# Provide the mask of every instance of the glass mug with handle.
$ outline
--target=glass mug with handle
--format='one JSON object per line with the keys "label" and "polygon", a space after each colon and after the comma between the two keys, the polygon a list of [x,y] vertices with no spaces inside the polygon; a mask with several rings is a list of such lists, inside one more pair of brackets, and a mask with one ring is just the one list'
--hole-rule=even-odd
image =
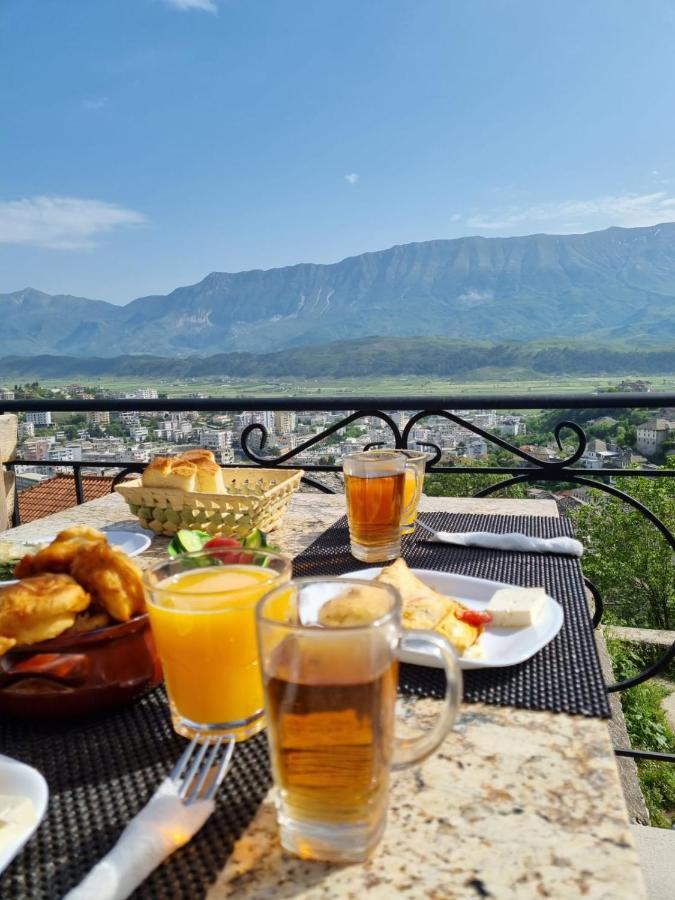
{"label": "glass mug with handle", "polygon": [[[263,597],[256,608],[257,629],[266,715],[282,847],[303,858],[342,862],[366,860],[380,840],[386,821],[390,772],[416,764],[436,750],[451,729],[457,715],[462,691],[462,675],[453,650],[441,634],[403,629],[400,622],[401,604],[399,593],[389,585],[355,579],[304,578],[276,588]],[[440,660],[446,673],[446,694],[432,729],[405,740],[394,736],[394,716],[398,676],[398,656],[414,642],[415,650],[422,645]]]}
{"label": "glass mug with handle", "polygon": [[409,516],[419,496],[416,485],[408,504],[404,503],[407,472],[418,481],[420,476],[417,466],[398,450],[371,450],[348,455],[343,458],[343,467],[351,552],[356,559],[365,562],[383,562],[399,557],[401,548],[402,524]]}

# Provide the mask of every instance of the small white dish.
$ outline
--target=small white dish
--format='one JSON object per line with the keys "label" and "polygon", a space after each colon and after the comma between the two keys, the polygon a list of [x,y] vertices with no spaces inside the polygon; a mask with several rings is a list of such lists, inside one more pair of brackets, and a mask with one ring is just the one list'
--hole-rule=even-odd
{"label": "small white dish", "polygon": [[0,754],[0,794],[24,796],[31,800],[35,814],[35,821],[13,840],[0,847],[0,873],[7,867],[12,860],[20,851],[38,827],[44,816],[47,807],[49,794],[47,784],[43,776],[35,768]]}
{"label": "small white dish", "polygon": [[[146,550],[151,545],[151,539],[148,535],[138,532],[120,531],[101,529],[105,534],[110,545],[121,550],[129,557],[137,556]],[[29,540],[15,542],[18,547],[24,544],[31,547],[50,544],[57,535],[40,535]],[[0,579],[0,584],[5,585],[16,583],[16,579]],[[15,543],[9,539],[6,543]]]}
{"label": "small white dish", "polygon": [[[547,595],[545,607],[534,626],[522,628],[500,628],[487,626],[478,640],[485,654],[482,658],[472,659],[459,658],[460,668],[471,669],[512,666],[529,659],[556,637],[563,624],[563,609],[555,599]],[[501,588],[510,588],[514,585],[432,570],[412,569],[413,573],[426,584],[440,593],[453,597],[470,609],[484,610],[495,592]],[[424,652],[420,647],[419,651],[412,649],[403,653],[401,659],[406,662],[439,668],[443,666],[437,656]],[[378,567],[347,573],[340,577],[372,580],[383,570]]]}

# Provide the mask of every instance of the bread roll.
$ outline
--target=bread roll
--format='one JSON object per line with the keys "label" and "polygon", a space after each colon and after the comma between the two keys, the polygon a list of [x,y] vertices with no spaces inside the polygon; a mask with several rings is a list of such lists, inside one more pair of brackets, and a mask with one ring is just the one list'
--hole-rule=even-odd
{"label": "bread roll", "polygon": [[169,473],[162,482],[163,486],[177,488],[189,492],[195,491],[197,479],[197,468],[195,464],[187,461],[183,461],[179,458],[172,465]]}
{"label": "bread roll", "polygon": [[214,453],[212,451],[201,448],[186,451],[180,456],[181,460],[197,463],[204,461],[215,463],[216,462]]}
{"label": "bread roll", "polygon": [[221,494],[225,493],[225,489],[221,467],[217,463],[207,460],[196,461],[195,459],[192,464],[196,465],[196,476],[197,480],[196,489],[199,492]]}
{"label": "bread roll", "polygon": [[142,475],[142,485],[149,487],[161,487],[166,485],[166,478],[170,475],[173,463],[172,459],[164,457],[155,457],[145,469]]}

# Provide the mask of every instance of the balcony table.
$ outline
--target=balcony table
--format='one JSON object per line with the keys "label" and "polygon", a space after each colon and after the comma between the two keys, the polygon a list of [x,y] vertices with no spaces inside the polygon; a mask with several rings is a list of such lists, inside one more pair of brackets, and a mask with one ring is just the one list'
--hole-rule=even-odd
{"label": "balcony table", "polygon": [[[205,896],[210,900],[266,898],[428,898],[589,898],[639,900],[646,895],[605,719],[481,704],[465,704],[456,726],[439,751],[421,765],[393,776],[388,827],[378,852],[367,864],[335,867],[283,857],[277,844],[272,801],[269,794]],[[28,539],[53,533],[73,523],[140,531],[120,496],[111,495],[4,533],[3,537]],[[279,541],[287,552],[296,555],[344,512],[343,497],[301,492],[295,496]],[[441,498],[423,498],[421,510],[432,511],[558,516],[554,501]],[[437,699],[410,700],[417,721],[433,717]],[[142,566],[162,557],[167,541],[158,537],[138,561]]]}

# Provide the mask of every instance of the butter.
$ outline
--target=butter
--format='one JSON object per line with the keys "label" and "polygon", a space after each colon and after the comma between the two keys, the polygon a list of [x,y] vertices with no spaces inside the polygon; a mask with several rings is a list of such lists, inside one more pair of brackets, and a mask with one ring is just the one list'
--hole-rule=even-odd
{"label": "butter", "polygon": [[488,604],[487,609],[492,615],[492,625],[500,627],[527,627],[534,624],[544,608],[546,601],[546,591],[540,587],[535,588],[505,588],[497,590]]}
{"label": "butter", "polygon": [[0,795],[0,848],[11,842],[22,838],[35,823],[37,818],[32,801],[28,797],[13,795]]}

